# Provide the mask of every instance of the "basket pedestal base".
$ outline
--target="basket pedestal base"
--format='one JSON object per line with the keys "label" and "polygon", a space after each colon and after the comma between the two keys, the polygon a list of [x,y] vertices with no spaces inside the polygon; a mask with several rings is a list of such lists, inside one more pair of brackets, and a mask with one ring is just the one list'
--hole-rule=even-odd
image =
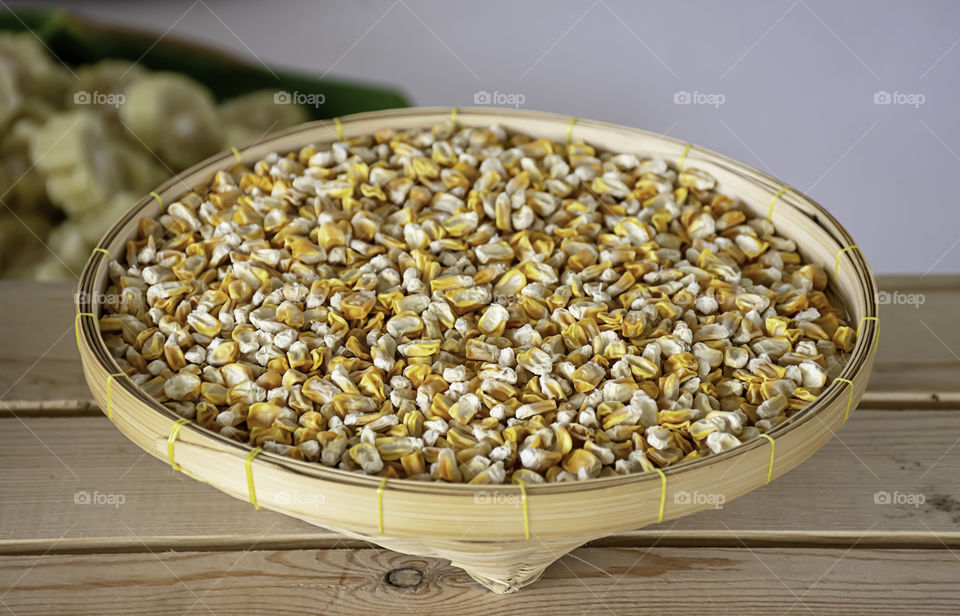
{"label": "basket pedestal base", "polygon": [[550,559],[547,563],[537,566],[523,566],[494,572],[495,577],[488,577],[484,575],[488,571],[480,572],[467,569],[451,561],[453,565],[464,569],[470,577],[498,595],[515,592],[539,580],[547,567],[556,559]]}
{"label": "basket pedestal base", "polygon": [[539,580],[546,568],[567,553],[591,539],[587,538],[559,541],[542,541],[534,537],[527,541],[499,542],[475,542],[402,539],[394,540],[377,537],[375,543],[391,550],[419,556],[427,556],[449,560],[453,566],[463,569],[470,577],[499,595],[514,592]]}

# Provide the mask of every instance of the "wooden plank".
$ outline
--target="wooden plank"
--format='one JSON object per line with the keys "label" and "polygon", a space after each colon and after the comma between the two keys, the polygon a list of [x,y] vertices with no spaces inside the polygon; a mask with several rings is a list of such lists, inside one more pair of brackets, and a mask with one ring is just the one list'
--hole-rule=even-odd
{"label": "wooden plank", "polygon": [[[881,306],[881,325],[880,348],[870,385],[862,406],[870,408],[958,408],[960,404],[960,331],[955,322],[955,308],[960,300],[960,275],[912,277],[897,276],[880,278],[881,286],[890,303]],[[23,415],[92,415],[98,413],[83,379],[73,334],[74,314],[72,306],[73,284],[0,281],[3,310],[0,320],[0,337],[5,343],[0,349],[0,413]]]}
{"label": "wooden plank", "polygon": [[[283,606],[284,611],[332,613],[380,612],[441,613],[537,612],[548,605],[554,613],[632,613],[642,609],[675,609],[678,587],[689,597],[710,598],[710,611],[750,613],[794,612],[955,613],[960,545],[960,465],[956,455],[960,425],[960,328],[952,327],[953,307],[960,298],[960,276],[883,278],[884,292],[924,296],[920,307],[891,298],[883,307],[880,354],[864,407],[914,409],[910,414],[859,410],[840,434],[804,465],[767,487],[712,511],[595,541],[551,566],[542,582],[516,595],[494,596],[445,562],[382,551],[273,512],[260,511],[173,471],[128,442],[95,408],[82,380],[72,331],[71,285],[0,282],[4,311],[0,332],[7,344],[0,348],[0,429],[6,438],[0,464],[0,605],[17,614],[60,612],[102,614],[141,613],[147,601],[156,614],[195,612],[252,613]],[[878,491],[923,503],[875,504]],[[385,581],[393,570],[395,580],[422,579],[414,588],[400,588]]]}
{"label": "wooden plank", "polygon": [[911,277],[903,276],[881,277],[881,302],[880,313],[881,326],[880,345],[869,387],[870,403],[876,406],[900,398],[920,404],[960,406],[960,329],[957,325],[956,307],[960,304],[960,275],[943,276]]}
{"label": "wooden plank", "polygon": [[24,281],[0,281],[0,297],[3,308],[0,314],[0,340],[5,341],[0,348],[0,399],[8,404],[18,401],[34,401],[54,399],[93,401],[83,379],[74,332],[74,314],[73,299],[77,287],[73,282],[47,283]]}
{"label": "wooden plank", "polygon": [[539,582],[513,595],[494,595],[443,561],[368,549],[316,551],[311,550],[186,553],[151,553],[90,556],[61,555],[0,557],[0,588],[6,589],[0,602],[17,615],[56,613],[114,615],[150,613],[156,615],[195,613],[260,614],[281,611],[291,614],[355,614],[359,613],[430,614],[608,614],[669,612],[681,606],[696,606],[713,614],[831,613],[912,614],[955,614],[960,595],[957,557],[946,551],[883,550],[725,549],[626,548],[578,549],[551,566]]}
{"label": "wooden plank", "polygon": [[[242,549],[256,544],[273,548],[359,546],[359,542],[337,543],[342,537],[281,514],[259,510],[172,470],[167,464],[148,456],[121,435],[104,417],[92,418],[0,418],[0,431],[6,439],[0,459],[0,553],[123,551],[150,549]],[[960,457],[951,454],[959,449],[960,411],[917,411],[909,413],[858,411],[835,438],[803,465],[770,485],[713,510],[604,540],[604,545],[692,545],[737,546],[742,539],[750,545],[848,546],[854,544],[927,548],[960,547]],[[875,495],[882,490],[901,503],[875,504]],[[714,495],[690,495],[694,498],[718,498]]]}

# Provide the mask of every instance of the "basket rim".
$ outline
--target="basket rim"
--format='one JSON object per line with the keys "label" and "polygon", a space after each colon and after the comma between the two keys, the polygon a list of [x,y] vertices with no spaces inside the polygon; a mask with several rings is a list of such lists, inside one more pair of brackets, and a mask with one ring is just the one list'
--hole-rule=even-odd
{"label": "basket rim", "polygon": [[[317,120],[298,125],[273,134],[268,139],[245,144],[237,149],[241,154],[254,147],[262,148],[302,132],[324,127],[331,128],[331,142],[336,140],[334,129],[337,123],[344,129],[361,120],[381,119],[387,127],[392,120],[419,119],[434,116],[438,122],[456,112],[457,123],[465,125],[495,125],[497,117],[524,118],[547,120],[564,127],[576,125],[658,139],[682,148],[690,145],[685,161],[706,161],[745,178],[773,196],[782,187],[786,187],[778,198],[807,217],[826,235],[841,246],[854,246],[853,238],[838,220],[814,199],[771,175],[712,150],[652,131],[603,121],[577,118],[555,113],[494,107],[412,107],[352,114],[333,120]],[[850,356],[839,376],[806,407],[766,433],[775,439],[816,419],[818,414],[843,394],[845,384],[837,378],[853,380],[865,367],[877,334],[877,318],[879,288],[868,262],[860,250],[846,252],[858,277],[857,291],[864,303],[865,319]],[[106,231],[82,271],[74,300],[79,337],[105,370],[111,373],[123,372],[107,349],[96,319],[79,319],[82,313],[95,313],[96,304],[91,300],[101,291],[93,288],[94,281],[108,260],[103,251],[124,227],[155,199],[149,194],[140,199]],[[297,460],[264,450],[254,459],[253,464],[268,464],[305,477],[377,490],[383,478]],[[578,493],[661,480],[658,472],[647,471],[571,482],[527,484],[523,487],[530,494]],[[391,491],[407,491],[428,494],[473,494],[490,490],[490,485],[436,482],[392,478],[388,480]],[[727,451],[659,469],[666,477],[705,470],[711,465],[768,445],[767,440],[758,437]],[[228,149],[199,162],[162,183],[153,192],[162,194],[190,175],[205,168],[221,169],[230,167],[235,155]],[[200,435],[206,441],[227,447],[238,458],[245,458],[254,447],[205,429],[191,421],[181,428]],[[173,422],[182,418],[126,378],[118,378],[115,383],[152,410]],[[521,492],[521,486],[514,484],[497,484],[496,490]],[[311,139],[312,143],[327,143],[320,139]]]}

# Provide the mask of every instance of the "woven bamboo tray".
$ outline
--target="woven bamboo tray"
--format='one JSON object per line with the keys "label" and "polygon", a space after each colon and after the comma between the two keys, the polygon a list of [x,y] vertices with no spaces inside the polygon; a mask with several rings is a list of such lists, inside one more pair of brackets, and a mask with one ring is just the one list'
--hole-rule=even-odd
{"label": "woven bamboo tray", "polygon": [[[803,256],[830,272],[833,298],[843,303],[859,335],[844,372],[807,408],[762,437],[727,452],[653,472],[561,484],[478,486],[381,479],[264,452],[250,460],[251,448],[188,423],[178,427],[179,418],[120,374],[98,331],[99,304],[94,300],[107,288],[107,256],[101,251],[94,252],[82,273],[77,298],[77,335],[86,381],[98,403],[127,437],[152,455],[236,498],[401,552],[448,559],[494,592],[511,592],[537,580],[549,564],[586,541],[712,508],[719,497],[728,502],[765,484],[800,464],[831,438],[863,395],[872,366],[878,333],[876,282],[864,257],[841,225],[818,204],[770,176],[723,156],[668,137],[628,127],[537,112],[481,108],[455,111],[457,121],[464,125],[502,124],[505,128],[558,142],[581,139],[600,149],[660,157],[676,165],[702,169],[715,176],[721,189],[738,197],[754,216],[771,216],[780,234],[796,241]],[[421,108],[367,113],[344,117],[341,122],[316,122],[293,128],[267,141],[238,150],[244,161],[254,161],[272,151],[287,152],[306,146],[367,134],[384,127],[399,129],[429,127],[452,115],[449,109]],[[235,163],[234,153],[224,152],[197,165],[156,189],[165,204]],[[140,217],[157,215],[162,206],[154,197],[146,196],[109,230],[98,246],[113,255],[121,254]]]}

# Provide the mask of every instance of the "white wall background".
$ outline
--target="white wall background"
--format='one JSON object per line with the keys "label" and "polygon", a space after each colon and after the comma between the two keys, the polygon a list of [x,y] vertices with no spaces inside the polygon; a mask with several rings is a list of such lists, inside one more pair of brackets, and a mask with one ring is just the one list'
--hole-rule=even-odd
{"label": "white wall background", "polygon": [[[435,0],[384,0],[353,2],[187,0],[150,3],[87,0],[83,2],[36,3],[62,6],[81,15],[202,41],[270,65],[391,84],[403,89],[415,104],[453,106],[473,105],[474,93],[481,90],[523,95],[523,107],[627,124],[669,134],[728,155],[769,172],[821,202],[851,231],[877,273],[943,273],[960,271],[960,208],[955,191],[960,175],[960,78],[960,2],[918,0],[914,2],[764,0],[627,2],[623,0],[549,1],[490,0],[458,3]],[[674,104],[679,91],[723,96],[722,105]],[[874,95],[882,90],[891,93],[892,104],[875,104]]]}

